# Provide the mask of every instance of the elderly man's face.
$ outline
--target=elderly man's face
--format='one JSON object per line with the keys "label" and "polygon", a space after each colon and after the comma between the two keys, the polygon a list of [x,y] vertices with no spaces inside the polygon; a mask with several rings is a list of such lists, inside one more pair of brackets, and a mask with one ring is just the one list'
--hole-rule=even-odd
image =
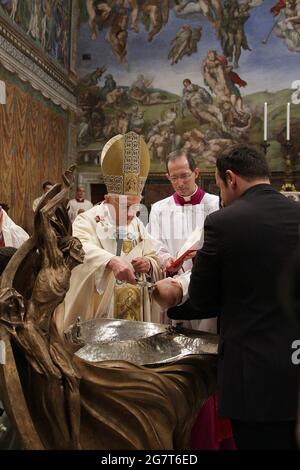
{"label": "elderly man's face", "polygon": [[110,209],[111,215],[115,220],[117,225],[128,225],[133,219],[136,215],[140,208],[141,195],[129,196],[107,195],[105,198],[106,203],[110,204]]}

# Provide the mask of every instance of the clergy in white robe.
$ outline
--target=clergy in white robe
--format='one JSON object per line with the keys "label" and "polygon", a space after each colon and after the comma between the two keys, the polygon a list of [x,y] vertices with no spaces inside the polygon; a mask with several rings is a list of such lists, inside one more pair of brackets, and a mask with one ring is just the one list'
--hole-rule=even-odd
{"label": "clergy in white robe", "polygon": [[[169,155],[167,162],[167,176],[173,187],[174,191],[173,195],[155,203],[152,207],[147,228],[152,237],[157,241],[157,254],[160,258],[162,264],[166,269],[170,268],[171,263],[193,232],[199,228],[199,233],[203,233],[204,222],[207,215],[219,209],[219,197],[205,192],[203,189],[197,186],[196,181],[199,175],[199,171],[193,159],[188,155],[184,151],[180,150]],[[183,300],[186,300],[190,274],[192,266],[192,259],[187,259],[182,265],[182,269],[175,278],[180,282],[183,290]],[[191,326],[196,329],[200,329],[210,331],[214,331],[216,326],[215,320],[191,320]],[[200,249],[203,244],[203,238],[201,237],[195,249]]]}
{"label": "clergy in white robe", "polygon": [[[204,220],[206,216],[219,209],[219,197],[207,193],[196,185],[196,180],[199,174],[199,170],[192,158],[180,150],[170,155],[167,160],[167,177],[171,183],[175,192],[172,196],[154,204],[151,211],[148,228],[152,236],[158,240],[160,245],[157,252],[163,261],[167,269],[171,269],[172,264],[169,256],[175,257],[184,244],[191,238],[194,249],[194,241],[193,232],[203,233]],[[216,410],[217,399],[214,394],[205,404],[200,411],[192,432],[192,450],[211,450],[220,448],[219,439],[215,430],[222,429]],[[188,288],[191,274],[192,260],[190,259],[183,263],[184,271],[173,277],[169,277],[158,282],[154,294],[155,298],[164,309],[177,305],[186,301],[188,297]],[[199,320],[192,320],[190,326],[194,329],[217,333],[217,322],[216,318]],[[203,246],[203,238],[199,237],[198,250]],[[184,326],[189,326],[187,321]],[[230,428],[229,422],[226,429]]]}
{"label": "clergy in white robe", "polygon": [[[70,287],[65,299],[64,330],[80,316],[83,321],[97,317],[160,322],[160,307],[151,298],[149,285],[162,278],[162,272],[155,248],[142,223],[135,214],[139,210],[140,194],[148,174],[150,163],[148,148],[142,138],[132,131],[124,136],[120,135],[113,138],[104,146],[101,159],[103,175],[108,191],[104,202],[77,216],[73,226],[73,235],[79,238],[82,243],[85,254],[84,262],[72,271]],[[95,296],[99,302],[95,308]]]}
{"label": "clergy in white robe", "polygon": [[39,204],[46,193],[52,188],[53,184],[53,183],[49,181],[45,181],[42,186],[43,192],[43,194],[39,197],[34,200],[32,204],[33,213],[34,212],[35,212]]}
{"label": "clergy in white robe", "polygon": [[[176,257],[182,246],[187,240],[197,227],[203,228],[206,216],[219,209],[219,197],[205,192],[200,188],[197,187],[195,191],[195,198],[191,196],[192,202],[182,205],[177,202],[178,196],[175,194],[153,204],[150,214],[147,229],[152,237],[160,242],[158,245],[159,249],[158,254],[162,257],[162,261],[166,264],[169,257]],[[183,265],[185,271],[191,269],[192,265],[192,260],[186,260]],[[197,249],[199,249],[203,243],[202,238]],[[194,200],[198,201],[195,204]]]}
{"label": "clergy in white robe", "polygon": [[75,198],[70,200],[68,204],[68,213],[71,223],[73,223],[78,214],[85,212],[87,210],[91,209],[93,206],[92,202],[86,199],[85,198],[85,188],[82,186],[78,186]]}
{"label": "clergy in white robe", "polygon": [[14,223],[12,219],[8,215],[0,206],[0,246],[19,248],[29,237],[26,231],[21,227]]}
{"label": "clergy in white robe", "polygon": [[[83,321],[97,317],[106,318],[119,318],[158,322],[160,321],[160,310],[158,305],[151,301],[147,281],[154,282],[162,278],[159,259],[141,221],[135,216],[127,227],[128,231],[121,248],[120,259],[125,265],[120,267],[123,271],[125,281],[130,273],[135,278],[134,268],[132,264],[132,260],[145,257],[149,262],[150,266],[149,274],[141,274],[146,285],[132,284],[116,278],[113,269],[107,264],[116,257],[117,249],[116,226],[104,202],[79,215],[73,225],[73,235],[81,240],[85,254],[84,263],[75,268],[72,272],[70,288],[65,299],[65,327],[75,322],[79,315]],[[100,302],[96,311],[94,306],[95,292],[100,296]],[[128,245],[132,245],[132,249],[128,252]],[[134,299],[131,305],[130,299]],[[125,272],[127,267],[129,273]]]}

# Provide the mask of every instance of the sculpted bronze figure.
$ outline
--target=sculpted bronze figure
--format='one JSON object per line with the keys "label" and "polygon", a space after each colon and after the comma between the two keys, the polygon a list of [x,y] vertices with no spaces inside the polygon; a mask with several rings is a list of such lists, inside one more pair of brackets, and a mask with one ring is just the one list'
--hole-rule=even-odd
{"label": "sculpted bronze figure", "polygon": [[0,339],[5,349],[5,363],[0,365],[0,395],[8,416],[18,432],[23,449],[107,449],[113,450],[148,449],[188,449],[191,429],[200,407],[215,389],[217,336],[196,332],[168,330],[166,326],[123,320],[95,320],[81,323],[79,319],[63,338],[58,331],[56,320],[58,315],[63,313],[63,300],[68,289],[72,269],[85,258],[80,241],[72,236],[66,208],[73,167],[63,175],[63,185],[57,184],[45,195],[36,212],[34,233],[12,257],[1,278],[0,301]]}

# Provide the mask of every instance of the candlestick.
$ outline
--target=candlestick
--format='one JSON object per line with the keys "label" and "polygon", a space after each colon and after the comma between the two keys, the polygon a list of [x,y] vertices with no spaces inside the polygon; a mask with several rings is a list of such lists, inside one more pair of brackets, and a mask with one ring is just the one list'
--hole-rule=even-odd
{"label": "candlestick", "polygon": [[265,102],[264,105],[264,141],[267,141],[267,102]]}
{"label": "candlestick", "polygon": [[286,120],[287,118],[286,125],[286,140],[289,141],[290,139],[290,102],[288,102],[287,105],[287,116]]}

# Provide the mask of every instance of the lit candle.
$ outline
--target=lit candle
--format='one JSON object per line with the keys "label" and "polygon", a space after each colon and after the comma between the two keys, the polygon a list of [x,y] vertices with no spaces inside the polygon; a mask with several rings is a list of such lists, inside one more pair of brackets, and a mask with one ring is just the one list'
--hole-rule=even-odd
{"label": "lit candle", "polygon": [[267,102],[265,102],[264,105],[264,141],[267,141]]}
{"label": "lit candle", "polygon": [[288,102],[287,105],[287,114],[286,131],[286,140],[289,141],[290,139],[290,102]]}

